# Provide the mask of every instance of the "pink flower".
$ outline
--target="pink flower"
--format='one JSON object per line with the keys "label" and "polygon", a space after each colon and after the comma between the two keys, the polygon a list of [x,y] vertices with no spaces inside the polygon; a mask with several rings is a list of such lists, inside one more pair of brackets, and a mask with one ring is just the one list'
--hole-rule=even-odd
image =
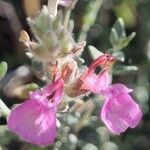
{"label": "pink flower", "polygon": [[[106,86],[105,88],[109,85],[107,85],[110,81],[108,80],[110,79],[105,76],[99,75],[101,74],[106,73],[102,71],[98,76],[95,72],[94,72],[97,67],[100,66],[103,68],[107,67],[111,65],[115,62],[115,58],[114,57],[109,55],[110,54],[105,54],[99,57],[94,61],[93,61],[89,67],[83,74],[67,87],[65,88],[67,89],[66,92],[69,97],[75,97],[79,96],[84,95],[89,92],[89,91],[98,93],[98,92],[101,88],[104,89],[104,85]],[[97,82],[98,79],[101,82]],[[99,86],[103,85],[102,86],[102,87]],[[104,78],[106,79],[103,79]]]}
{"label": "pink flower", "polygon": [[[107,68],[111,66],[115,61],[115,58],[114,57],[109,55],[110,54],[105,54],[101,56],[94,60],[86,71],[81,75],[79,79],[82,81],[82,85],[81,85],[80,89],[89,90],[95,93],[98,93],[103,90],[109,87],[110,82],[111,84],[111,79],[109,74],[105,71],[106,69],[104,68]],[[95,73],[95,69],[99,66],[104,69],[98,74]]]}
{"label": "pink flower", "polygon": [[137,103],[136,104],[128,93],[132,91],[133,90],[128,89],[125,85],[121,84],[114,84],[107,89],[105,96],[105,101],[101,111],[101,116],[102,120],[111,132],[118,135],[123,132],[129,127],[134,128],[137,126],[141,119],[142,115],[142,113]]}
{"label": "pink flower", "polygon": [[[122,84],[118,84],[110,85],[111,81],[111,78],[109,74],[109,65],[114,62],[115,59],[111,56],[107,54],[104,55],[99,57],[95,60],[93,62],[89,67],[87,71],[86,70],[80,78],[83,82],[80,88],[83,90],[88,90],[95,93],[104,95],[105,99],[105,101],[101,111],[101,115],[100,115],[102,120],[111,132],[115,134],[119,134],[123,132],[129,127],[134,128],[137,126],[141,119],[142,115],[142,113],[137,103],[135,103],[128,93],[129,93],[133,90],[127,88],[126,86]],[[95,68],[100,65],[104,68],[98,75],[94,73]]]}
{"label": "pink flower", "polygon": [[55,140],[56,134],[56,116],[57,106],[60,104],[63,92],[63,81],[62,79],[58,79],[58,80],[53,82],[53,83],[46,86],[41,90],[38,90],[30,94],[29,99],[14,108],[11,112],[8,118],[8,128],[12,131],[19,135],[22,139],[26,141],[34,144],[41,145],[53,144]]}
{"label": "pink flower", "polygon": [[73,0],[59,0],[59,4],[65,7],[66,7],[70,6],[73,2]]}

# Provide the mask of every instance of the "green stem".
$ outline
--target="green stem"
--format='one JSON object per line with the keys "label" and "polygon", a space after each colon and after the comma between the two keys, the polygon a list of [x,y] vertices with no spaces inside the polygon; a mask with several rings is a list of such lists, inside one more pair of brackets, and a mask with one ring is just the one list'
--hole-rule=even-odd
{"label": "green stem", "polygon": [[66,8],[64,11],[64,19],[63,24],[66,29],[67,29],[69,21],[70,16],[71,14],[71,10],[73,10],[69,7],[70,8]]}
{"label": "green stem", "polygon": [[[87,29],[83,26],[85,25],[83,25],[79,34],[78,42],[85,41],[87,36],[88,30],[90,29]],[[90,27],[89,26],[89,28],[90,28]]]}
{"label": "green stem", "polygon": [[85,15],[83,17],[83,24],[80,31],[78,39],[78,42],[85,41],[87,36],[87,34],[89,30],[94,23],[96,19],[97,15],[98,12],[101,7],[104,0],[96,0],[95,2],[91,1],[93,2],[90,1],[86,8]]}
{"label": "green stem", "polygon": [[0,98],[0,110],[3,116],[7,117],[10,113],[10,110],[2,100]]}
{"label": "green stem", "polygon": [[59,0],[48,0],[48,5],[47,5],[49,12],[55,16],[57,15],[57,9]]}
{"label": "green stem", "polygon": [[66,29],[67,29],[70,17],[71,13],[71,12],[74,8],[78,0],[74,0],[74,1],[71,6],[65,8],[64,13],[64,17],[63,21],[64,19],[63,24]]}

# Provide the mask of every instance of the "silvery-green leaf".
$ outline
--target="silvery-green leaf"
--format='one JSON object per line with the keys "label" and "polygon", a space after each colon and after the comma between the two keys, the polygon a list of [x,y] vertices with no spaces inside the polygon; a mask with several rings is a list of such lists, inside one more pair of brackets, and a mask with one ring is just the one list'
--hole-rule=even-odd
{"label": "silvery-green leaf", "polygon": [[96,129],[98,130],[96,130],[100,137],[101,144],[102,143],[103,143],[110,140],[110,134],[107,128],[103,126],[98,128]]}
{"label": "silvery-green leaf", "polygon": [[95,59],[100,56],[104,54],[93,46],[91,45],[89,46],[88,47],[88,51],[92,59]]}
{"label": "silvery-green leaf", "polygon": [[124,22],[122,18],[118,18],[118,19],[113,26],[114,30],[115,28],[119,37],[126,37],[125,27]]}
{"label": "silvery-green leaf", "polygon": [[137,33],[133,32],[127,37],[126,37],[122,43],[122,48],[127,46],[132,40],[136,35],[136,34]]}
{"label": "silvery-green leaf", "polygon": [[110,40],[110,42],[114,48],[115,47],[118,45],[119,45],[120,39],[127,37],[126,36],[125,27],[124,22],[122,18],[119,18],[114,24],[111,30],[109,38]]}
{"label": "silvery-green leaf", "polygon": [[111,46],[118,45],[119,39],[119,37],[117,32],[115,28],[112,28],[111,30],[110,37],[109,35],[110,43],[113,45]]}
{"label": "silvery-green leaf", "polygon": [[108,142],[103,143],[101,147],[101,150],[119,150],[119,149],[118,145],[113,142],[109,141],[106,141]]}
{"label": "silvery-green leaf", "polygon": [[87,144],[83,146],[82,150],[89,150],[87,149],[92,150],[98,150],[98,148],[94,145],[90,143],[87,143]]}
{"label": "silvery-green leaf", "polygon": [[130,72],[134,72],[138,70],[138,67],[136,66],[125,66],[121,65],[117,65],[113,67],[113,74],[118,75],[128,74]]}
{"label": "silvery-green leaf", "polygon": [[121,50],[129,44],[131,40],[135,37],[136,33],[134,32],[132,33],[128,36],[126,36],[125,27],[124,22],[122,18],[119,18],[114,24],[112,30],[111,28],[110,37],[109,35],[110,42],[113,48],[112,47],[113,51],[120,50]]}

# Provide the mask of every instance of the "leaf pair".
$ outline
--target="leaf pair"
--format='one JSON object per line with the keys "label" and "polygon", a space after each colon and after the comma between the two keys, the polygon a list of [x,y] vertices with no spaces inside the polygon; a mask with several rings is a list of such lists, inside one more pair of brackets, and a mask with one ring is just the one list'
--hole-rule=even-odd
{"label": "leaf pair", "polygon": [[119,18],[114,24],[112,29],[111,30],[110,37],[109,35],[110,42],[113,47],[113,50],[120,50],[127,46],[134,37],[135,37],[136,33],[134,32],[132,32],[128,37],[126,34],[124,22],[122,18]]}

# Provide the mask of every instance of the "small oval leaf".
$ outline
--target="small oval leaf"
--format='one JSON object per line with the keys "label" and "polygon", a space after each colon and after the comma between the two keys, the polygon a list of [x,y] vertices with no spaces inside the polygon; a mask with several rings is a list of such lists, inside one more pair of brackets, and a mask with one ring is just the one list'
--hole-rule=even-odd
{"label": "small oval leaf", "polygon": [[7,71],[7,69],[8,67],[6,62],[2,61],[0,64],[0,80],[4,77]]}

